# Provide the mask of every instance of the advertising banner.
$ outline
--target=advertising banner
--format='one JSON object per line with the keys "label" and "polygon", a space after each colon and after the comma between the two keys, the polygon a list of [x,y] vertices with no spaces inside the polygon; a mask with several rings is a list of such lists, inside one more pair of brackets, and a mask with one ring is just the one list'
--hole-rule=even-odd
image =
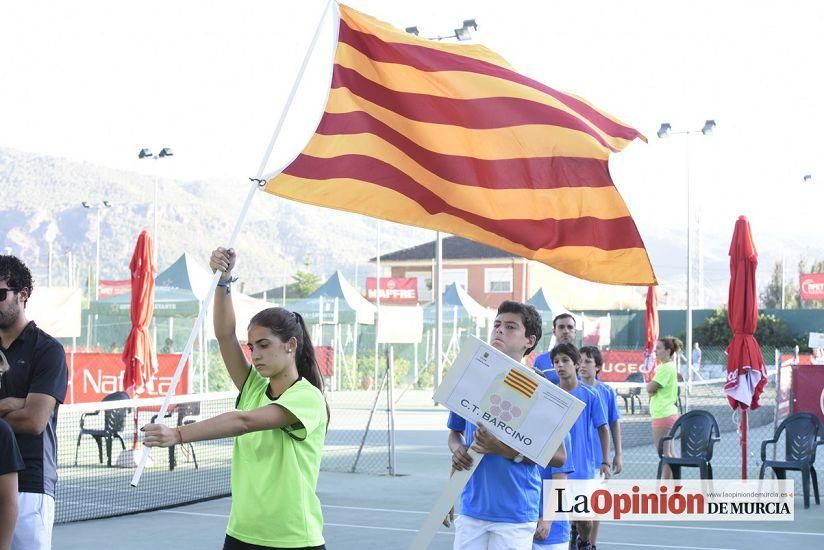
{"label": "advertising banner", "polygon": [[[70,373],[69,386],[65,403],[81,403],[100,402],[106,395],[123,390],[124,365],[119,353],[76,353],[74,357],[74,367]],[[165,397],[180,358],[180,354],[158,354],[158,373],[140,396],[141,398]],[[189,382],[189,368],[191,363],[187,362],[175,391],[178,396],[188,394]],[[67,364],[71,364],[71,359],[67,356]]]}
{"label": "advertising banner", "polygon": [[800,274],[799,288],[800,290],[800,298],[803,300],[820,300],[824,299],[824,273],[813,273],[811,274]]}
{"label": "advertising banner", "polygon": [[[381,303],[396,304],[416,304],[418,301],[417,282],[417,278],[398,278],[380,277],[380,295]],[[374,303],[377,299],[378,293],[376,281],[376,277],[370,277],[366,279],[366,298]]]}

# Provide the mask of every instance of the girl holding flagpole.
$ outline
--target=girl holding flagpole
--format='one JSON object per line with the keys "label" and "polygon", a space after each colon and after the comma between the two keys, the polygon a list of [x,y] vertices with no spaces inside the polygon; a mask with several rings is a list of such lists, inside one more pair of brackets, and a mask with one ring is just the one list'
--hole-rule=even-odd
{"label": "girl holding flagpole", "polygon": [[252,364],[248,363],[235,334],[235,317],[231,296],[232,271],[236,260],[235,250],[219,248],[212,253],[210,267],[222,273],[214,302],[214,328],[222,357],[231,378],[240,393],[237,399],[236,410],[193,424],[171,428],[156,423],[143,428],[145,445],[165,447],[204,440],[235,437],[232,464],[232,505],[223,550],[273,548],[324,549],[323,521],[319,499],[315,493],[329,414],[323,393],[322,381],[311,341],[301,314],[281,308],[271,308],[261,311],[251,319],[248,329],[248,343]]}

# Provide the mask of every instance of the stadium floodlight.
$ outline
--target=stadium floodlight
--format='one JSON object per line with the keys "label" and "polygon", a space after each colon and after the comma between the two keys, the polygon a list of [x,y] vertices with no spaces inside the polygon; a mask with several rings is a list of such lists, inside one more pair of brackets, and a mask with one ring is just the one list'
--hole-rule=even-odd
{"label": "stadium floodlight", "polygon": [[713,120],[706,120],[704,127],[701,130],[702,134],[707,135],[711,135],[713,132],[716,125],[715,121]]}
{"label": "stadium floodlight", "polygon": [[477,31],[478,27],[475,19],[467,19],[469,20],[464,20],[462,28],[467,30],[470,28]]}

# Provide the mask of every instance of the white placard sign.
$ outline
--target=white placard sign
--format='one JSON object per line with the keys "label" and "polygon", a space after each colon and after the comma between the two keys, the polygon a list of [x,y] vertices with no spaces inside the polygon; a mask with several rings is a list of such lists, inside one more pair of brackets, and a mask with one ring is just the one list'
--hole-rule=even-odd
{"label": "white placard sign", "polygon": [[416,344],[421,342],[423,331],[423,309],[418,306],[382,306],[379,311],[378,318],[377,338],[379,343],[398,344]]}
{"label": "white placard sign", "polygon": [[824,348],[824,333],[820,333],[810,332],[809,335],[808,346],[811,348]]}
{"label": "white placard sign", "polygon": [[476,338],[469,337],[435,393],[434,400],[473,424],[482,423],[501,441],[543,467],[547,465],[583,409],[585,404],[527,367],[519,363],[498,350]]}

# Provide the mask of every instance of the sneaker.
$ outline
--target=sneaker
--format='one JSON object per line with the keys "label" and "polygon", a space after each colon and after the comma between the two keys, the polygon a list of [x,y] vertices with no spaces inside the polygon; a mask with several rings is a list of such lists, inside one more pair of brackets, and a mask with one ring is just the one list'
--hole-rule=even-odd
{"label": "sneaker", "polygon": [[580,536],[576,536],[576,550],[591,550],[594,548],[588,541],[586,542],[581,539]]}

